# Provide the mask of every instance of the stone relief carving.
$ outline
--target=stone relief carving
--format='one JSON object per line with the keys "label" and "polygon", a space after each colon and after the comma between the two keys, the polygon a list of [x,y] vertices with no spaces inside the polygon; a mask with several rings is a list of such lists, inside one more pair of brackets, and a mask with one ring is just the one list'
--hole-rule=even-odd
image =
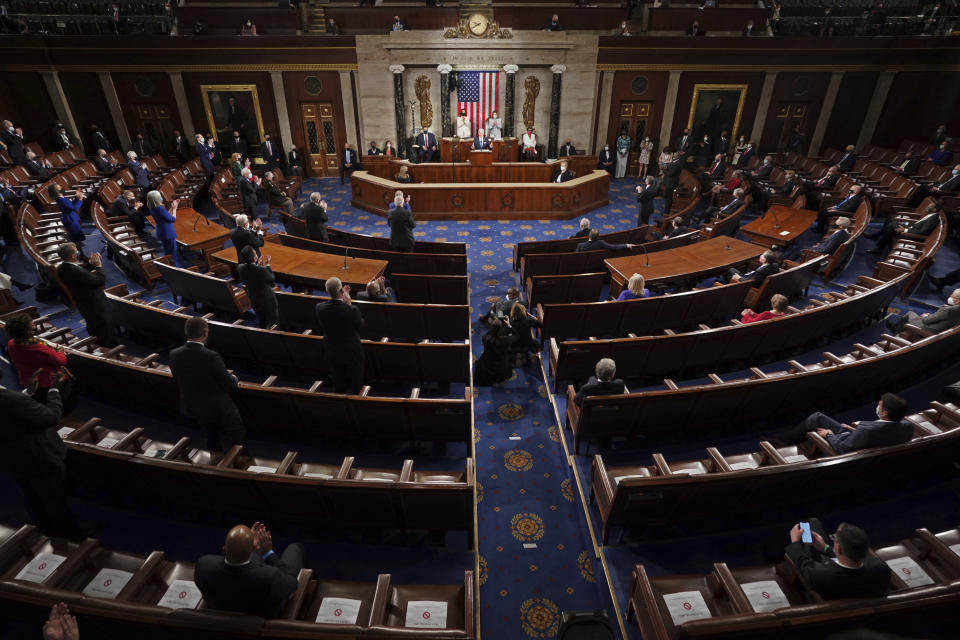
{"label": "stone relief carving", "polygon": [[432,126],[433,120],[433,109],[430,97],[430,91],[431,83],[429,78],[425,75],[419,75],[415,81],[415,92],[420,104],[420,123],[421,127],[428,127]]}
{"label": "stone relief carving", "polygon": [[525,128],[533,128],[535,117],[535,103],[540,91],[540,81],[533,75],[527,77],[524,83],[526,93],[522,109],[522,117]]}
{"label": "stone relief carving", "polygon": [[486,33],[481,36],[474,35],[469,31],[467,19],[461,19],[456,27],[447,28],[443,34],[443,38],[448,39],[480,38],[487,39],[495,38],[496,39],[512,39],[513,35],[510,29],[504,28],[500,28],[497,22],[491,22],[489,28]]}

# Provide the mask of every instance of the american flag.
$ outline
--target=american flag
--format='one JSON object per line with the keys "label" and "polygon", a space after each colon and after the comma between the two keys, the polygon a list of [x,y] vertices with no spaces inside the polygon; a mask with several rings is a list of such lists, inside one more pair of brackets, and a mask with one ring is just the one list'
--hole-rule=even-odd
{"label": "american flag", "polygon": [[465,110],[471,122],[471,134],[476,135],[478,127],[482,127],[491,113],[498,110],[499,71],[458,71],[459,80],[457,93],[458,97],[457,116],[460,115],[461,110]]}

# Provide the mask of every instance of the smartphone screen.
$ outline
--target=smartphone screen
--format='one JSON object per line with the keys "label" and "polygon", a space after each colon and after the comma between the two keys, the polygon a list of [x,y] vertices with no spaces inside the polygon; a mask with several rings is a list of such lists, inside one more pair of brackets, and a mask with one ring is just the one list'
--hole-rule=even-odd
{"label": "smartphone screen", "polygon": [[802,530],[802,534],[801,541],[805,543],[812,543],[813,541],[809,522],[800,522],[799,524]]}

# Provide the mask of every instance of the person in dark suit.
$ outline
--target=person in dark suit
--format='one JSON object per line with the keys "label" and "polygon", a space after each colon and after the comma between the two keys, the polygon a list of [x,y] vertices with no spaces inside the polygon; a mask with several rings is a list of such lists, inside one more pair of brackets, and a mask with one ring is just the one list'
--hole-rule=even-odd
{"label": "person in dark suit", "polygon": [[929,191],[936,194],[945,194],[954,193],[960,191],[960,163],[953,168],[953,169],[950,177],[938,185],[932,186]]}
{"label": "person in dark suit", "polygon": [[698,36],[701,32],[699,22],[695,19],[688,28],[686,32],[686,36]]}
{"label": "person in dark suit", "polygon": [[78,249],[73,243],[64,243],[57,249],[62,261],[57,267],[58,275],[71,294],[86,325],[88,334],[96,337],[99,345],[110,348],[118,345],[116,328],[109,305],[104,292],[106,276],[102,266],[102,260],[99,253],[90,254],[88,264],[82,266],[78,261]]}
{"label": "person in dark suit", "polygon": [[329,239],[326,224],[328,220],[327,209],[327,204],[319,192],[312,192],[309,201],[302,206],[303,217],[305,221],[307,230],[307,235],[309,239],[328,243]]}
{"label": "person in dark suit", "polygon": [[260,247],[264,247],[264,235],[261,220],[255,219],[252,224],[245,214],[239,214],[234,217],[236,225],[230,232],[230,239],[236,249],[239,260],[241,253],[245,247],[249,246],[253,248],[257,256],[260,256]]}
{"label": "person in dark suit", "polygon": [[147,171],[138,160],[138,155],[133,151],[127,152],[128,164],[128,168],[133,176],[134,180],[134,184],[142,189],[145,194],[150,188],[150,179]]}
{"label": "person in dark suit", "polygon": [[892,393],[884,393],[878,401],[876,408],[876,420],[854,422],[852,425],[841,423],[820,412],[813,413],[792,428],[772,439],[779,446],[795,445],[806,441],[808,432],[815,432],[827,440],[831,447],[839,454],[867,448],[900,444],[910,441],[913,435],[913,426],[904,420],[908,403],[902,398]]}
{"label": "person in dark suit", "polygon": [[358,160],[357,155],[350,144],[346,142],[341,159],[340,176],[340,180],[341,184],[344,184],[344,176],[350,177],[353,171],[357,168]]}
{"label": "person in dark suit", "polygon": [[731,201],[719,209],[712,207],[707,208],[704,214],[704,219],[708,220],[712,218],[719,219],[735,213],[744,203],[744,189],[738,188],[733,191],[733,197]]}
{"label": "person in dark suit", "polygon": [[572,144],[570,139],[566,139],[564,143],[560,148],[558,153],[559,157],[572,156],[576,154],[576,148]]}
{"label": "person in dark suit", "polygon": [[867,251],[868,254],[877,255],[885,254],[892,246],[894,238],[902,234],[917,236],[927,236],[939,226],[940,214],[942,207],[941,203],[935,203],[928,206],[925,211],[924,217],[905,228],[897,219],[891,219],[886,222],[881,230],[874,235],[864,235],[877,238],[875,247]]}
{"label": "person in dark suit", "polygon": [[529,360],[530,354],[539,354],[541,350],[541,345],[538,339],[533,336],[532,329],[542,326],[537,318],[529,314],[523,304],[518,301],[513,304],[508,312],[510,333],[516,337],[516,341],[510,346],[510,350],[517,358],[517,364],[519,365]]}
{"label": "person in dark suit", "polygon": [[26,158],[23,137],[14,126],[12,122],[8,120],[4,120],[2,124],[3,128],[0,132],[0,136],[14,164],[22,165],[26,163]]}
{"label": "person in dark suit", "polygon": [[827,172],[820,178],[814,181],[807,181],[806,184],[808,194],[815,192],[826,191],[832,190],[836,185],[839,180],[840,174],[839,169],[835,164],[827,169]]}
{"label": "person in dark suit", "polygon": [[143,158],[151,156],[155,154],[155,150],[149,142],[145,140],[142,134],[137,134],[137,135],[131,146],[131,150],[135,152],[139,158]]}
{"label": "person in dark suit", "polygon": [[474,365],[474,385],[479,386],[490,386],[508,380],[513,374],[513,359],[511,351],[514,344],[518,342],[518,336],[511,332],[508,317],[509,311],[502,317],[495,317],[488,323],[489,329],[482,339],[483,351]]}
{"label": "person in dark suit", "polygon": [[367,151],[367,155],[374,156],[378,156],[382,154],[382,150],[378,148],[376,141],[371,141]]}
{"label": "person in dark suit", "polygon": [[639,204],[638,211],[638,226],[650,224],[649,221],[654,212],[654,200],[658,193],[658,185],[655,176],[647,176],[642,184],[636,187],[637,195],[637,200]]}
{"label": "person in dark suit", "polygon": [[289,544],[280,556],[273,550],[272,537],[263,524],[258,522],[251,526],[237,525],[228,532],[223,548],[223,555],[205,555],[197,560],[194,579],[208,608],[244,613],[269,619],[279,617],[289,597],[297,588],[299,571],[306,566],[306,550],[300,543]]}
{"label": "person in dark suit", "polygon": [[821,209],[818,215],[817,222],[817,230],[822,233],[826,228],[827,222],[830,217],[839,213],[855,213],[862,201],[862,186],[853,184],[850,188],[846,197],[842,200],[832,207]]}
{"label": "person in dark suit", "polygon": [[260,178],[254,175],[249,167],[246,167],[241,170],[241,179],[238,184],[240,194],[245,213],[250,219],[257,220],[258,218],[256,211],[257,207],[258,197],[257,189],[261,182]]}
{"label": "person in dark suit", "polygon": [[209,185],[214,176],[213,153],[213,149],[206,144],[203,134],[196,134],[195,139],[196,140],[195,149],[196,154],[200,161]]}
{"label": "person in dark suit", "polygon": [[613,176],[614,168],[614,156],[609,144],[605,144],[598,157],[598,161],[597,168],[605,170]]}
{"label": "person in dark suit", "polygon": [[116,164],[112,162],[105,150],[101,149],[97,151],[97,155],[93,159],[94,165],[98,172],[107,174],[111,174],[115,172],[117,168]]}
{"label": "person in dark suit", "polygon": [[805,583],[826,600],[877,597],[884,595],[889,587],[891,570],[884,561],[869,554],[870,543],[866,533],[861,528],[843,522],[832,537],[834,542],[832,548],[825,540],[826,534],[818,520],[810,518],[812,543],[802,543],[802,528],[797,524],[790,531],[790,543],[784,551],[794,564]]}
{"label": "person in dark suit", "polygon": [[265,165],[265,170],[272,170],[277,168],[281,162],[282,152],[278,144],[272,140],[270,134],[266,133],[260,147],[260,153]]}
{"label": "person in dark suit", "polygon": [[714,157],[713,163],[706,167],[706,175],[712,180],[718,180],[722,178],[726,169],[726,163],[723,154],[717,153]]}
{"label": "person in dark suit", "polygon": [[75,143],[72,137],[63,124],[57,123],[54,130],[53,137],[53,146],[56,151],[59,151],[68,149]]}
{"label": "person in dark suit", "polygon": [[0,429],[0,467],[17,482],[27,502],[33,523],[46,534],[64,536],[75,539],[82,539],[86,536],[66,505],[65,474],[66,447],[57,431],[60,426],[63,403],[60,391],[66,380],[62,372],[54,376],[43,404],[33,397],[40,370],[31,377],[26,394],[0,387],[0,415],[4,416],[3,425]]}
{"label": "person in dark suit", "polygon": [[849,145],[845,148],[845,152],[836,165],[841,171],[845,172],[853,169],[856,162],[855,145]]}
{"label": "person in dark suit", "polygon": [[760,180],[768,180],[774,167],[773,162],[773,157],[770,155],[766,155],[762,163],[753,173],[754,177]]}
{"label": "person in dark suit", "polygon": [[520,290],[516,287],[510,287],[507,290],[504,298],[498,300],[492,304],[483,320],[489,324],[493,319],[508,317],[513,304],[520,301]]}
{"label": "person in dark suit", "polygon": [[115,150],[106,135],[100,130],[96,124],[91,124],[90,127],[89,141],[91,150],[103,149],[109,153]]}
{"label": "person in dark suit", "polygon": [[270,255],[258,256],[252,245],[246,245],[239,254],[238,272],[241,280],[244,284],[260,328],[269,328],[279,322],[277,298],[273,288],[275,277],[270,265]]}
{"label": "person in dark suit", "polygon": [[271,170],[264,173],[264,179],[262,183],[263,187],[267,194],[270,207],[282,207],[290,216],[294,215],[294,202],[275,180],[275,175]]}
{"label": "person in dark suit", "polygon": [[623,394],[626,387],[623,379],[615,379],[616,367],[614,360],[606,357],[597,362],[595,369],[595,376],[591,376],[586,384],[579,389],[574,398],[574,403],[579,407],[582,403],[583,399],[590,396]]}
{"label": "person in dark suit", "polygon": [[303,176],[303,163],[302,156],[295,145],[291,145],[290,150],[287,155],[287,166],[288,174],[294,176]]}
{"label": "person in dark suit", "polygon": [[848,230],[852,223],[851,219],[844,216],[835,219],[836,230],[811,247],[812,251],[826,255],[831,255],[845,242],[851,237]]}
{"label": "person in dark suit", "polygon": [[684,128],[676,140],[674,145],[674,149],[684,155],[690,151],[692,144],[692,137],[690,136],[690,132],[688,128]]}
{"label": "person in dark suit", "polygon": [[30,176],[37,178],[45,181],[52,177],[52,174],[44,161],[39,160],[33,151],[26,151],[26,162],[24,166]]}
{"label": "person in dark suit", "polygon": [[205,432],[207,439],[207,448],[212,451],[227,451],[234,445],[243,445],[246,439],[245,428],[240,414],[231,396],[231,391],[237,387],[238,379],[228,371],[220,355],[205,346],[209,335],[208,321],[201,317],[189,317],[185,324],[186,343],[170,352],[169,366],[173,377],[179,387],[181,412]]}
{"label": "person in dark suit", "polygon": [[714,154],[720,154],[725,160],[729,152],[730,147],[729,134],[727,130],[723,130],[718,138],[714,141],[713,150]]}
{"label": "person in dark suit", "polygon": [[662,182],[664,202],[664,207],[663,211],[665,216],[669,214],[672,204],[674,192],[679,183],[679,179],[683,166],[683,157],[679,152],[674,152],[670,163],[666,164],[663,168],[663,178]]}
{"label": "person in dark suit", "polygon": [[667,236],[670,238],[679,236],[689,232],[688,226],[684,224],[682,216],[678,216],[672,219],[671,225],[671,229]]}
{"label": "person in dark suit", "polygon": [[577,245],[576,252],[583,252],[597,250],[603,250],[614,251],[634,248],[635,244],[610,244],[599,238],[599,231],[593,228],[588,235],[588,240]]}
{"label": "person in dark suit", "polygon": [[554,173],[551,179],[551,183],[561,183],[574,179],[574,173],[568,169],[568,163],[565,161],[561,161],[559,169]]}
{"label": "person in dark suit", "polygon": [[712,151],[713,144],[710,139],[709,135],[704,135],[702,141],[698,144],[697,165],[701,167],[706,167],[710,162],[711,157],[713,156]]}
{"label": "person in dark suit", "polygon": [[590,227],[590,220],[587,218],[582,218],[579,222],[579,228],[577,232],[569,237],[571,238],[588,237],[591,230]]}
{"label": "person in dark suit", "polygon": [[490,137],[486,136],[483,128],[478,128],[476,136],[474,136],[471,146],[471,150],[488,150],[491,148],[492,140]]}
{"label": "person in dark suit", "polygon": [[737,163],[737,166],[741,168],[745,168],[750,160],[754,157],[755,153],[755,145],[753,141],[749,141],[746,148],[743,150]]}
{"label": "person in dark suit", "polygon": [[316,317],[322,329],[326,343],[332,381],[336,393],[358,394],[363,384],[365,357],[359,331],[364,325],[363,317],[358,308],[352,305],[349,286],[344,286],[338,277],[327,278],[325,287],[330,299],[316,305]]}
{"label": "person in dark suit", "polygon": [[173,146],[174,152],[179,162],[184,163],[190,160],[191,157],[190,148],[187,140],[178,129],[173,132]]}
{"label": "person in dark suit", "polygon": [[129,190],[125,190],[112,202],[110,213],[110,217],[125,217],[131,221],[135,228],[138,234],[143,234],[147,224],[147,220],[145,214],[141,209],[143,205],[140,201],[137,201],[134,193]]}
{"label": "person in dark suit", "polygon": [[397,297],[393,288],[385,285],[385,280],[384,276],[381,276],[368,282],[364,291],[358,292],[355,296],[357,300],[374,302],[393,303],[397,303]]}
{"label": "person in dark suit", "polygon": [[908,311],[904,314],[889,314],[884,320],[886,327],[898,334],[907,324],[911,324],[933,333],[938,333],[952,328],[960,324],[960,289],[955,289],[947,299],[945,304],[932,313],[918,314],[912,311]]}
{"label": "person in dark suit", "polygon": [[415,244],[413,229],[417,226],[410,205],[410,195],[404,197],[401,191],[397,191],[393,202],[389,207],[387,220],[390,227],[390,245],[392,250],[408,252],[413,251]]}
{"label": "person in dark suit", "polygon": [[912,176],[920,167],[922,162],[921,158],[909,152],[906,152],[903,161],[897,164],[891,165],[892,170],[904,176]]}
{"label": "person in dark suit", "polygon": [[239,153],[241,157],[241,162],[245,160],[248,156],[249,148],[248,142],[245,138],[241,137],[239,131],[234,131],[233,136],[230,142],[230,149],[231,153]]}
{"label": "person in dark suit", "polygon": [[757,267],[746,272],[742,272],[734,268],[729,269],[725,274],[723,281],[726,283],[748,281],[755,282],[759,285],[769,276],[779,272],[779,267],[778,254],[774,251],[769,249],[759,256],[759,263]]}
{"label": "person in dark suit", "polygon": [[437,149],[437,140],[435,135],[429,131],[427,127],[423,127],[421,131],[417,136],[415,143],[418,147],[418,160],[420,163],[431,162]]}

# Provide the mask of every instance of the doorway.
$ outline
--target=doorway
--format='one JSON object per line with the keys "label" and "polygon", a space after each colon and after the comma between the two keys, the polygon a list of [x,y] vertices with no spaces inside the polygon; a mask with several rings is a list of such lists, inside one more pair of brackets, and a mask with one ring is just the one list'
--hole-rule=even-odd
{"label": "doorway", "polygon": [[135,104],[137,116],[136,129],[153,148],[158,153],[165,157],[174,155],[173,142],[173,131],[176,127],[171,118],[171,113],[167,104]]}
{"label": "doorway", "polygon": [[338,176],[340,163],[338,151],[341,147],[335,137],[334,114],[331,103],[301,103],[301,117],[304,139],[301,145],[305,160],[305,168],[307,176],[313,177]]}
{"label": "doorway", "polygon": [[[614,135],[614,140],[611,144],[612,150],[616,154],[616,140],[625,130],[631,138],[631,148],[628,158],[627,175],[639,175],[639,161],[640,143],[649,133],[648,128],[653,104],[649,102],[621,102],[619,112],[619,122]],[[651,158],[651,162],[655,164],[655,158]]]}

